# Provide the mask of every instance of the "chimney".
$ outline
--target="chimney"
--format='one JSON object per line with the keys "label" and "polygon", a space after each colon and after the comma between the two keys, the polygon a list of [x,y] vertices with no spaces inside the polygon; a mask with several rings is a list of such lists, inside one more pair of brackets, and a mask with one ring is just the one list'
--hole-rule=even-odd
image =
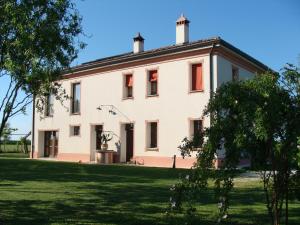
{"label": "chimney", "polygon": [[144,51],[144,38],[140,35],[139,31],[137,35],[137,36],[133,38],[134,42],[133,47],[133,52],[135,53],[139,53]]}
{"label": "chimney", "polygon": [[176,44],[181,44],[188,43],[189,41],[189,25],[190,21],[182,14],[181,15],[177,20],[176,23]]}

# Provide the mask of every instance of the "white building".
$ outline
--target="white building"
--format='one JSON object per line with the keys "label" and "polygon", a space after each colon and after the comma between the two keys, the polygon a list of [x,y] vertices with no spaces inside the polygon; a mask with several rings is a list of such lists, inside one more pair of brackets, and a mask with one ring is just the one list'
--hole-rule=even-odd
{"label": "white building", "polygon": [[113,133],[113,138],[109,143],[109,149],[115,150],[114,161],[126,162],[130,161],[149,166],[172,166],[174,155],[177,155],[176,162],[176,167],[190,167],[196,158],[181,159],[178,147],[184,137],[191,136],[204,126],[210,126],[210,119],[202,116],[203,111],[209,100],[211,93],[224,82],[234,79],[245,79],[250,78],[256,73],[260,73],[269,69],[265,65],[218,37],[190,42],[189,37],[189,21],[182,15],[176,22],[176,44],[166,47],[144,51],[144,40],[139,33],[134,39],[133,52],[88,62],[72,68],[72,72],[65,74],[61,82],[67,93],[72,96],[71,100],[64,102],[64,107],[60,102],[50,99],[45,114],[41,115],[36,113],[34,121],[34,150],[33,154],[34,158],[49,157],[55,157],[60,160],[89,162],[95,160],[95,151],[100,148],[101,142],[99,138],[102,132]]}

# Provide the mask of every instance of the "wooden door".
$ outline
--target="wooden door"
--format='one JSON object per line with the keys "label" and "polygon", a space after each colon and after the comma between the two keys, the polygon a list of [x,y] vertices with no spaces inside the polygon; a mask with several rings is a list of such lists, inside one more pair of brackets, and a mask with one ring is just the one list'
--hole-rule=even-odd
{"label": "wooden door", "polygon": [[56,157],[58,153],[58,143],[57,132],[55,131],[45,131],[44,135],[44,157]]}
{"label": "wooden door", "polygon": [[52,132],[50,131],[45,131],[44,134],[44,157],[48,157],[50,156],[51,148],[51,136]]}
{"label": "wooden door", "polygon": [[126,135],[126,162],[130,161],[130,160],[133,156],[133,140],[134,142],[133,138],[134,137],[133,134],[134,134],[133,131],[134,131],[133,128],[133,124],[127,124],[125,125]]}

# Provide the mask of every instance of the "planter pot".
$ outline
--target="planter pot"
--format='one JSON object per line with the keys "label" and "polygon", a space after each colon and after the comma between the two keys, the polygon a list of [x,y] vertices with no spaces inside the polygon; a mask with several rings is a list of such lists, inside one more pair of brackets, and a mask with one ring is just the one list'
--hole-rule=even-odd
{"label": "planter pot", "polygon": [[96,154],[96,163],[106,164],[110,164],[113,163],[113,156],[115,152],[111,150],[97,150],[95,154]]}
{"label": "planter pot", "polygon": [[108,148],[108,144],[106,143],[101,145],[101,150],[102,150],[106,151]]}

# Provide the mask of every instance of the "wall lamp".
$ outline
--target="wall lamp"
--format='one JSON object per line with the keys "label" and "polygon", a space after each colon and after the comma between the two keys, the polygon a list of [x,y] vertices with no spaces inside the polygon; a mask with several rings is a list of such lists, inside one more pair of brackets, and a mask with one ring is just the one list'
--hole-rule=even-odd
{"label": "wall lamp", "polygon": [[128,116],[121,112],[118,108],[113,105],[101,105],[96,108],[96,109],[100,111],[104,109],[102,108],[109,108],[108,112],[113,115],[117,115],[118,113],[127,119],[130,124],[132,124],[132,122],[129,118]]}

